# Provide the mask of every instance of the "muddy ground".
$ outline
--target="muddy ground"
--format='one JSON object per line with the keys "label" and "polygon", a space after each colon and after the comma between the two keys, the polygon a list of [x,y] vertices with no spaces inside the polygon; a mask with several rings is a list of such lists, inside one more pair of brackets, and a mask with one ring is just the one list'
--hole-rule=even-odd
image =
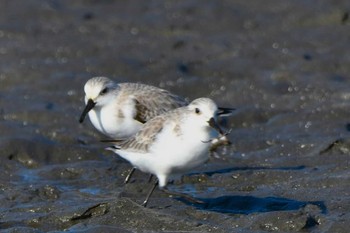
{"label": "muddy ground", "polygon": [[[0,4],[0,108],[0,232],[274,232],[347,232],[350,219],[350,116],[349,111],[350,89],[350,4],[348,0],[294,1],[269,0],[265,1],[204,1],[196,0],[184,1],[42,0],[2,0]],[[191,99],[204,96],[211,97],[222,106],[238,108],[235,114],[224,123],[231,133],[232,146],[221,148],[207,164],[185,175],[182,180],[169,185],[169,189],[189,194],[205,202],[197,205],[156,190],[147,209],[140,206],[149,188],[148,175],[137,172],[129,185],[122,183],[131,165],[104,149],[105,144],[98,142],[104,137],[96,132],[89,121],[79,124],[78,119],[83,107],[83,86],[87,79],[97,75],[110,77],[120,82],[141,82],[161,87]]]}

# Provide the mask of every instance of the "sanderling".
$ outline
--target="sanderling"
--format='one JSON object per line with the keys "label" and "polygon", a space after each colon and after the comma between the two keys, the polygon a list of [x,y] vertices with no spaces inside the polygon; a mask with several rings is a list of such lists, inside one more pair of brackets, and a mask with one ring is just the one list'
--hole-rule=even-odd
{"label": "sanderling", "polygon": [[[140,130],[144,123],[156,116],[176,108],[188,105],[188,101],[183,98],[173,94],[166,90],[144,84],[134,83],[117,83],[106,77],[95,77],[88,80],[84,86],[85,96],[85,101],[86,105],[80,117],[79,122],[83,122],[88,113],[90,120],[96,129],[105,135],[113,139],[122,139],[130,137]],[[229,115],[235,110],[231,108],[219,108],[217,114],[221,116]],[[228,143],[224,135],[224,139],[213,145],[213,148],[219,145]],[[124,183],[128,182],[135,169],[132,169],[126,177]]]}
{"label": "sanderling", "polygon": [[157,116],[145,123],[139,131],[133,136],[108,148],[123,158],[127,160],[135,167],[144,172],[153,174],[157,177],[157,181],[148,194],[142,205],[147,206],[148,200],[157,185],[163,190],[170,192],[165,188],[170,178],[176,175],[180,175],[206,162],[209,158],[210,143],[212,139],[217,138],[220,134],[224,134],[216,122],[218,109],[216,104],[210,98],[200,98],[193,101],[187,106],[175,109],[161,115]]}
{"label": "sanderling", "polygon": [[136,83],[117,83],[105,77],[96,77],[87,81],[84,87],[85,95],[85,101],[86,105],[79,120],[82,124],[87,113],[91,121],[95,128],[103,134],[115,139],[120,139],[127,138],[139,131],[139,130],[144,123],[156,116],[172,109],[187,105],[187,101],[165,90],[152,86]]}

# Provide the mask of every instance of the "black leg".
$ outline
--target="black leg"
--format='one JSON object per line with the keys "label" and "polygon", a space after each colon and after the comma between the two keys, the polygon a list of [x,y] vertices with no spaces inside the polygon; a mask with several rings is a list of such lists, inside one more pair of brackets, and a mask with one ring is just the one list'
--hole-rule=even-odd
{"label": "black leg", "polygon": [[[124,185],[125,184],[129,183],[131,177],[135,171],[136,169],[134,166],[130,171],[126,177],[124,181]],[[149,183],[152,181],[153,177],[153,176],[151,173],[148,180],[148,184]]]}
{"label": "black leg", "polygon": [[147,195],[145,200],[142,205],[142,206],[146,207],[149,199],[155,189],[158,185],[158,180],[156,180],[156,181],[152,187]]}
{"label": "black leg", "polygon": [[130,171],[126,177],[124,181],[124,184],[127,184],[129,182],[132,175],[135,171],[136,169],[134,166]]}
{"label": "black leg", "polygon": [[148,182],[149,184],[151,182],[153,178],[153,174],[150,174]]}
{"label": "black leg", "polygon": [[200,204],[204,204],[204,202],[200,200],[196,199],[191,196],[187,194],[171,191],[167,190],[169,189],[164,188],[161,190],[170,195],[172,195],[177,196],[183,198],[188,201],[194,203]]}

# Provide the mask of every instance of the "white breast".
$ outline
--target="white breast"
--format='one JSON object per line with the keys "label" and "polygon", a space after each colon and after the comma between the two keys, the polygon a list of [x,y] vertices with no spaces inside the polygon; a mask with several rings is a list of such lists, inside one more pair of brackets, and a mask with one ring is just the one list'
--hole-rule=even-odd
{"label": "white breast", "polygon": [[163,167],[165,173],[180,173],[185,172],[194,168],[204,163],[208,158],[209,153],[208,152],[210,144],[203,141],[208,139],[207,133],[201,129],[190,129],[183,131],[183,134],[179,136],[174,133],[174,126],[171,125],[164,130],[160,134],[157,142],[151,149],[158,161],[157,166]]}
{"label": "white breast", "polygon": [[129,137],[135,134],[141,128],[142,124],[134,119],[133,116],[132,110],[130,106],[127,107],[119,106],[113,103],[101,107],[96,107],[89,112],[89,116],[90,120],[96,129],[102,133],[112,138],[116,139],[120,139]]}

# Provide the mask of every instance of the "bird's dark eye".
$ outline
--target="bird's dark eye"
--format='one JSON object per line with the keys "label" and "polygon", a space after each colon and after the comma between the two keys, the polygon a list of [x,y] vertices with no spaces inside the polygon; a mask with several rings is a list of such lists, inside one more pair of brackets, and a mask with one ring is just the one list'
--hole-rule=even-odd
{"label": "bird's dark eye", "polygon": [[103,89],[100,93],[100,95],[102,95],[106,94],[109,90],[107,87]]}
{"label": "bird's dark eye", "polygon": [[196,114],[200,114],[201,113],[199,108],[195,108],[195,112]]}

